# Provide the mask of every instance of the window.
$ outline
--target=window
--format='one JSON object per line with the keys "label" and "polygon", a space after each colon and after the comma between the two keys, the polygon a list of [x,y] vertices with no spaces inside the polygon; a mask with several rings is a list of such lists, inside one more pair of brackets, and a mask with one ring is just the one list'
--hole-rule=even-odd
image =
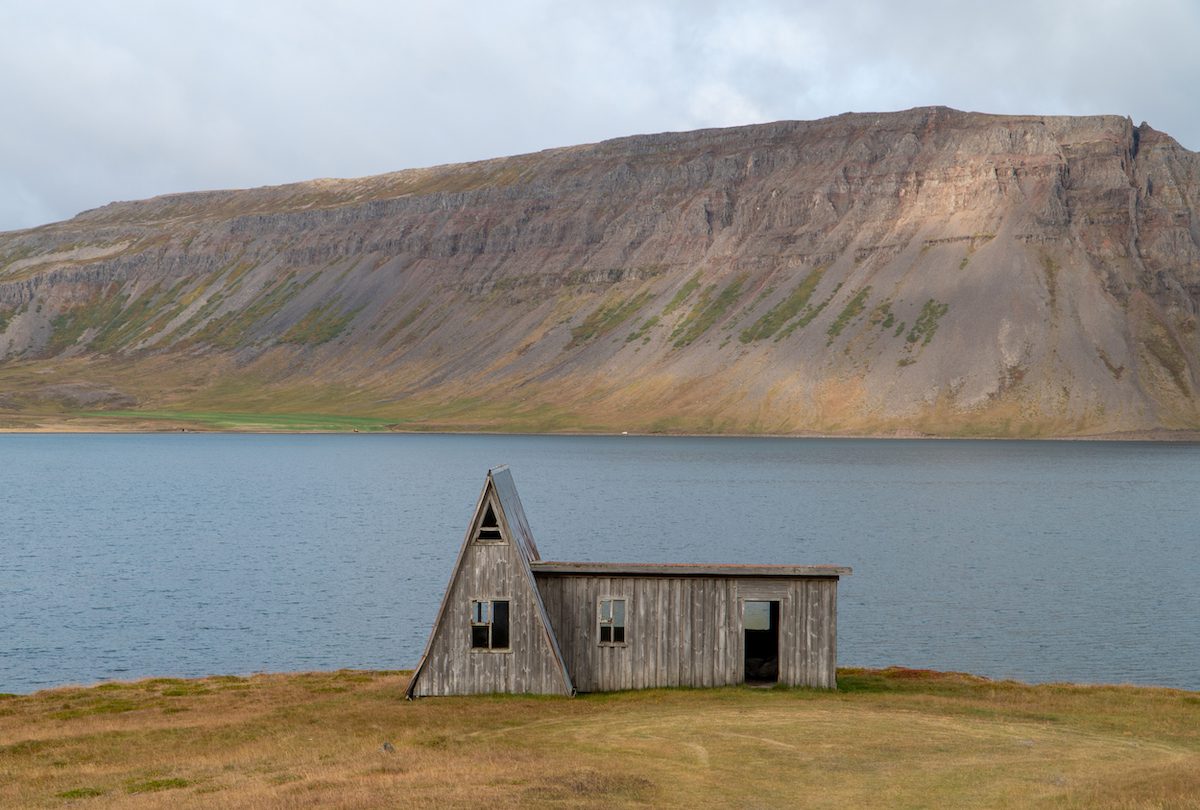
{"label": "window", "polygon": [[600,645],[624,645],[626,636],[625,627],[626,599],[602,598],[599,602],[599,614],[598,619],[599,631],[598,636]]}
{"label": "window", "polygon": [[503,542],[503,538],[498,521],[490,501],[486,507],[484,515],[480,523],[476,536],[476,540],[480,542]]}
{"label": "window", "polygon": [[471,605],[471,649],[492,650],[507,650],[509,646],[509,600],[472,600]]}

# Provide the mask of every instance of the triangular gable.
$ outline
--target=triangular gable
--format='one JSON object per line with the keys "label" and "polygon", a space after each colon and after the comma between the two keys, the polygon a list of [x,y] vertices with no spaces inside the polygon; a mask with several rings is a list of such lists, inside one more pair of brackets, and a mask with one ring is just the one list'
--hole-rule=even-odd
{"label": "triangular gable", "polygon": [[[414,697],[419,680],[427,671],[435,645],[439,641],[451,610],[462,606],[450,605],[463,573],[464,562],[471,555],[482,552],[481,546],[511,546],[514,552],[518,578],[527,588],[537,634],[543,636],[553,659],[552,668],[561,681],[562,694],[573,695],[574,689],[529,563],[540,559],[510,472],[505,465],[489,471],[463,542],[424,651],[406,689],[406,698]],[[495,518],[500,537],[488,526],[490,516]],[[454,650],[455,654],[471,655],[472,650]]]}
{"label": "triangular gable", "polygon": [[567,694],[574,695],[575,690],[557,639],[545,608],[544,603],[530,564],[541,559],[512,476],[506,464],[489,471],[489,477],[501,507],[499,516],[502,524],[508,528],[509,536],[521,552],[522,567],[533,594],[535,609],[564,683]]}

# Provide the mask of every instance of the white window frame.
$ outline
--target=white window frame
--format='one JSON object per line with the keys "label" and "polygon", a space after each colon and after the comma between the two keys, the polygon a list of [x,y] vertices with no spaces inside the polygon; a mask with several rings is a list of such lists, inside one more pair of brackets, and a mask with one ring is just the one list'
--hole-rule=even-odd
{"label": "white window frame", "polygon": [[[622,595],[602,595],[597,598],[596,607],[596,638],[598,646],[607,647],[628,647],[629,629],[629,597]],[[615,613],[610,604],[609,617],[606,622],[603,612],[603,606],[605,602],[614,603],[620,601],[623,605],[623,616],[621,625],[615,625]],[[622,630],[622,641],[602,641],[602,629],[605,625],[614,629],[619,626]],[[614,635],[610,633],[610,639]]]}

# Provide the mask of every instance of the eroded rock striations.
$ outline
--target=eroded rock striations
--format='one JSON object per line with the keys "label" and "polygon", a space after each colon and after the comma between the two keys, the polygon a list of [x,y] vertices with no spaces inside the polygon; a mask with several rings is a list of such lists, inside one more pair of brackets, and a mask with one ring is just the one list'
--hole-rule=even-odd
{"label": "eroded rock striations", "polygon": [[475,163],[241,191],[192,193],[105,206],[61,223],[0,235],[0,417],[89,403],[103,407],[354,413],[428,427],[796,432],[921,432],[938,434],[1061,435],[1199,427],[1200,157],[1160,132],[1120,117],[995,116],[926,107],[903,112],[635,137]]}

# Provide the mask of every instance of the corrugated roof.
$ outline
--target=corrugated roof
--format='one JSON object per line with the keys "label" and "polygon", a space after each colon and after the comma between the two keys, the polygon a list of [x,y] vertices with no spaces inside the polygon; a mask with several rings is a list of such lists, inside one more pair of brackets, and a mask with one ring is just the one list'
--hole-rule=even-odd
{"label": "corrugated roof", "polygon": [[671,563],[625,563],[591,562],[537,561],[530,564],[533,574],[623,576],[684,576],[737,577],[778,577],[789,578],[812,577],[837,577],[851,575],[851,567],[823,565],[765,565],[743,564]]}
{"label": "corrugated roof", "polygon": [[494,486],[494,490],[499,501],[501,509],[506,517],[512,540],[530,563],[538,561],[540,557],[526,516],[511,473],[507,465],[502,465],[489,470],[489,476]]}

